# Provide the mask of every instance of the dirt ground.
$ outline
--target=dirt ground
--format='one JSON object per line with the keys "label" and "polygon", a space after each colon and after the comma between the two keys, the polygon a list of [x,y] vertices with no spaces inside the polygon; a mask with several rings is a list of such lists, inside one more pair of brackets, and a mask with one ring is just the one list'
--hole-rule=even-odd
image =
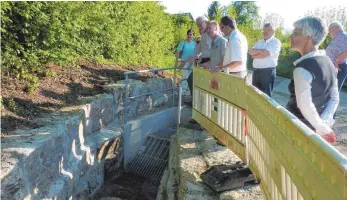
{"label": "dirt ground", "polygon": [[[29,94],[25,92],[26,83],[22,80],[19,80],[13,76],[5,74],[1,74],[1,96],[2,100],[1,104],[1,134],[10,134],[12,130],[21,129],[27,129],[38,128],[41,126],[35,122],[35,118],[42,117],[60,109],[63,107],[77,105],[80,97],[93,96],[104,92],[101,86],[105,84],[116,82],[125,78],[123,72],[148,69],[152,67],[146,66],[141,66],[123,67],[115,65],[102,65],[87,61],[79,62],[77,67],[63,67],[55,65],[48,65],[47,69],[57,74],[53,77],[46,77],[40,78],[40,86],[33,93]],[[150,77],[152,73],[143,74],[130,77],[136,79],[144,80]],[[155,76],[164,77],[172,77],[172,75],[167,73],[160,73]]]}

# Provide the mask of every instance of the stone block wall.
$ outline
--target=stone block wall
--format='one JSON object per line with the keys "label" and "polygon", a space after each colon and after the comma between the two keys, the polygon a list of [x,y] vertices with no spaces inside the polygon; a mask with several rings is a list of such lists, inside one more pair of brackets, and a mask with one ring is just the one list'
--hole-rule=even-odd
{"label": "stone block wall", "polygon": [[[126,89],[123,81],[116,84],[105,86],[106,94],[97,95],[93,97],[83,99],[82,105],[63,109],[59,112],[39,120],[44,126],[38,129],[26,130],[18,130],[13,133],[2,138],[1,143],[1,199],[87,199],[97,191],[103,184],[106,170],[108,176],[117,176],[118,170],[121,166],[123,161],[123,150],[122,125],[125,113],[131,119],[157,110],[164,107],[170,107],[174,100],[171,91],[141,97],[131,101],[126,110],[124,106]],[[128,92],[133,96],[147,93],[153,89],[167,89],[173,87],[170,79],[155,79],[145,82],[131,81]]]}

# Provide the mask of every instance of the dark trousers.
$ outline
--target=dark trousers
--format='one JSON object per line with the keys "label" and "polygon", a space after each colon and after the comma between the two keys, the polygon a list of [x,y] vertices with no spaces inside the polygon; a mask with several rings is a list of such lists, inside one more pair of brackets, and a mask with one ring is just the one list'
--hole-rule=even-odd
{"label": "dark trousers", "polygon": [[[347,63],[342,63],[344,64],[339,64],[338,67],[340,68],[340,72],[339,70],[337,76],[338,82],[338,89],[340,93],[342,88],[342,87],[346,79],[347,75]],[[333,118],[335,119],[336,115],[336,111]]]}
{"label": "dark trousers", "polygon": [[337,75],[338,83],[338,89],[340,93],[341,90],[344,82],[345,82],[347,75],[347,63],[342,63],[344,64],[339,64],[338,67],[339,67],[341,71],[339,71]]}
{"label": "dark trousers", "polygon": [[276,75],[276,68],[266,68],[262,69],[254,69],[253,75],[252,78],[252,84],[260,90],[266,94],[270,97],[273,89],[274,82]]}
{"label": "dark trousers", "polygon": [[[192,97],[193,97],[193,71],[188,78],[187,80],[189,89]],[[199,63],[202,64],[208,62],[210,59],[211,58],[202,58],[201,62]]]}

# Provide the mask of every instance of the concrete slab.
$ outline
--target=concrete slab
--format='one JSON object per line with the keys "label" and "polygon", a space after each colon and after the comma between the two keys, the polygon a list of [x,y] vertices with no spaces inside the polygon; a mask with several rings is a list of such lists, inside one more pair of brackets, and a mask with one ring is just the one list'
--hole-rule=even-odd
{"label": "concrete slab", "polygon": [[284,78],[280,77],[275,78],[277,79],[277,85],[274,87],[273,92],[281,94],[287,95],[289,96],[290,94],[288,88],[288,86],[291,80],[289,79]]}
{"label": "concrete slab", "polygon": [[[125,166],[132,161],[138,151],[148,135],[152,134],[164,129],[177,123],[177,114],[178,110],[177,106],[172,108],[169,108],[154,114],[144,116],[138,119],[129,121],[128,123],[123,126],[124,138],[124,160]],[[186,120],[191,117],[191,110],[183,107],[181,117],[182,120]]]}

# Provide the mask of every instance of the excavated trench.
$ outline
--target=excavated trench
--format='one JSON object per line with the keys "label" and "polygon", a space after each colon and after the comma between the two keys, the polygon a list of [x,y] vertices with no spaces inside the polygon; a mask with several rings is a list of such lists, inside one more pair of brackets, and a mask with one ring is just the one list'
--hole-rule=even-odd
{"label": "excavated trench", "polygon": [[139,150],[132,160],[124,168],[124,162],[120,170],[121,172],[116,174],[105,171],[105,181],[103,187],[96,193],[92,199],[110,199],[117,200],[121,199],[134,200],[152,200],[156,199],[159,185],[164,171],[167,165],[168,161],[170,145],[170,136],[176,132],[176,126],[170,126],[147,136]]}

